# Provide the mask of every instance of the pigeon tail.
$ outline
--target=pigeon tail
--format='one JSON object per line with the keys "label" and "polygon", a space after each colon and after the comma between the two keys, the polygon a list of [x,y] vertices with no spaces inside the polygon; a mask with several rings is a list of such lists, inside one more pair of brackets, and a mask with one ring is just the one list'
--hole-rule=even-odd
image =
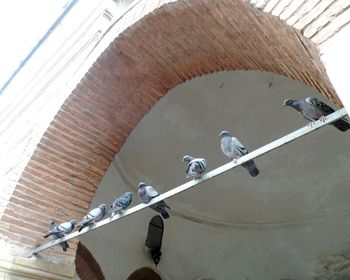
{"label": "pigeon tail", "polygon": [[346,131],[349,129],[350,129],[350,122],[349,124],[346,120],[342,119],[340,119],[336,121],[331,123],[334,126],[341,131],[345,132]]}
{"label": "pigeon tail", "polygon": [[171,209],[163,200],[162,202],[164,203],[164,207],[170,209]]}
{"label": "pigeon tail", "polygon": [[251,177],[256,177],[259,173],[259,171],[255,164],[256,163],[252,160],[249,161],[241,165],[243,166],[243,167],[247,169]]}
{"label": "pigeon tail", "polygon": [[55,238],[59,238],[60,236],[60,234],[57,230],[53,231],[52,230],[48,232],[44,237],[44,238],[48,238],[49,236],[53,236]]}
{"label": "pigeon tail", "polygon": [[59,244],[62,248],[65,253],[67,250],[68,247],[69,249],[69,245],[67,241],[66,241],[64,242],[63,242]]}
{"label": "pigeon tail", "polygon": [[78,232],[81,232],[82,229],[90,225],[90,223],[86,222],[88,223],[84,223],[79,227]]}
{"label": "pigeon tail", "polygon": [[170,217],[169,213],[164,209],[160,209],[160,213],[163,218],[166,219]]}
{"label": "pigeon tail", "polygon": [[166,219],[170,217],[168,213],[165,209],[166,208],[170,209],[170,207],[163,201],[161,201],[155,204],[150,206],[150,208],[160,213],[164,219]]}

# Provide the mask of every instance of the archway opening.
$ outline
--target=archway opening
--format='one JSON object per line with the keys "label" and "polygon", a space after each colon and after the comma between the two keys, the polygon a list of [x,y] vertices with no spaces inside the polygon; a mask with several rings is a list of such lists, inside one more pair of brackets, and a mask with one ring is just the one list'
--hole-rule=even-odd
{"label": "archway opening", "polygon": [[127,279],[128,280],[162,280],[162,278],[152,269],[147,267],[143,267],[134,271]]}

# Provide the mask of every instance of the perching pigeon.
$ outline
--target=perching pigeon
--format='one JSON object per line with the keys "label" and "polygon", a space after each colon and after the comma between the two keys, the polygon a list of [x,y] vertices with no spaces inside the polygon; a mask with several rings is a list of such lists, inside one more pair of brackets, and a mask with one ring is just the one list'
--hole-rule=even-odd
{"label": "perching pigeon", "polygon": [[207,164],[205,159],[201,158],[195,158],[189,155],[187,155],[183,157],[183,161],[187,163],[186,172],[187,176],[185,177],[188,178],[193,177],[193,179],[199,179],[206,170],[206,168]]}
{"label": "perching pigeon", "polygon": [[[138,194],[140,199],[142,203],[148,203],[154,198],[160,195],[159,194],[152,186],[150,186],[143,182],[140,182],[138,188]],[[170,208],[164,201],[160,201],[150,206],[150,208],[160,213],[164,219],[170,218],[169,217],[169,215],[165,208],[171,209]]]}
{"label": "perching pigeon", "polygon": [[[43,237],[48,238],[46,237],[51,236],[55,239],[58,239],[64,237],[64,233],[70,233],[74,228],[76,222],[73,219],[72,221],[60,224],[59,227],[54,221],[50,221],[50,231]],[[59,244],[62,248],[65,253],[69,247],[69,245],[67,241],[66,241],[59,243]]]}
{"label": "perching pigeon", "polygon": [[[224,154],[231,160],[235,160],[249,153],[248,152],[248,151],[243,145],[237,138],[232,136],[228,131],[223,131],[218,135],[221,139],[221,149]],[[257,176],[259,174],[259,170],[257,168],[254,161],[253,160],[249,160],[249,161],[242,164],[242,166],[248,170],[249,174],[253,177]]]}
{"label": "perching pigeon", "polygon": [[58,235],[67,234],[73,231],[74,228],[76,224],[76,220],[72,220],[68,222],[65,222],[57,226],[55,222],[53,221],[50,222],[50,229],[44,237],[45,238],[52,235],[56,236]]}
{"label": "perching pigeon", "polygon": [[[283,107],[289,106],[299,111],[300,115],[309,121],[313,122],[323,118],[328,115],[334,112],[334,110],[326,104],[316,98],[308,97],[304,100],[294,100],[288,99],[283,102]],[[340,130],[343,131],[350,129],[350,122],[343,118],[331,123],[334,126]]]}
{"label": "perching pigeon", "polygon": [[96,208],[92,209],[87,215],[86,214],[80,223],[78,224],[79,228],[79,232],[84,228],[101,220],[102,220],[106,213],[106,206],[105,204],[101,204]]}
{"label": "perching pigeon", "polygon": [[129,192],[127,192],[125,193],[116,199],[115,200],[111,206],[110,212],[112,218],[116,213],[120,214],[131,204],[132,200],[133,193]]}

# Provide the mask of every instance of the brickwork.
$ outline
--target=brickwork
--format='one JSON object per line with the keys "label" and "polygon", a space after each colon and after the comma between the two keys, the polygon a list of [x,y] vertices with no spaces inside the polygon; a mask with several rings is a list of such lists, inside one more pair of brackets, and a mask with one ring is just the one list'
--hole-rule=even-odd
{"label": "brickwork", "polygon": [[104,280],[105,278],[99,264],[98,263],[89,250],[80,242],[78,244],[76,255],[75,263],[77,271],[78,277],[79,275],[80,280]]}
{"label": "brickwork", "polygon": [[254,6],[268,13],[277,16],[301,32],[301,34],[310,39],[314,44],[321,45],[331,38],[338,32],[344,28],[350,25],[350,6],[348,0],[309,0],[305,1],[285,0],[263,0],[253,1],[250,2],[255,2]]}
{"label": "brickwork", "polygon": [[[127,30],[110,45],[94,64],[77,87],[65,102],[47,130],[23,173],[19,181],[1,220],[0,236],[9,242],[29,248],[43,242],[42,233],[47,227],[47,221],[54,218],[59,222],[71,219],[79,220],[88,208],[101,179],[115,155],[119,151],[129,134],[153,105],[173,87],[193,77],[224,70],[252,70],[269,71],[295,79],[315,88],[335,103],[340,104],[322,66],[317,49],[297,31],[277,18],[253,8],[248,3],[241,1],[206,1],[180,1],[166,5],[145,17]],[[65,256],[59,248],[47,251],[44,254],[62,257],[69,262],[73,262],[77,242],[71,242],[72,247]]]}
{"label": "brickwork", "polygon": [[144,267],[145,268],[141,268],[133,272],[127,279],[128,280],[161,280],[161,277],[154,271],[150,268]]}

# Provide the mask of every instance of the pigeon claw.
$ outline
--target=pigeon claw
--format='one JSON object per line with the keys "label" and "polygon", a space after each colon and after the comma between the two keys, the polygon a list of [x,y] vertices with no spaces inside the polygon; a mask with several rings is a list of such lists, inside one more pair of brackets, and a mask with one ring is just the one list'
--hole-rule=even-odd
{"label": "pigeon claw", "polygon": [[321,116],[319,119],[319,121],[323,122],[324,124],[325,120],[325,116]]}
{"label": "pigeon claw", "polygon": [[238,160],[240,157],[241,156],[237,156],[235,157],[234,157],[232,161],[233,161],[234,164],[237,164]]}

